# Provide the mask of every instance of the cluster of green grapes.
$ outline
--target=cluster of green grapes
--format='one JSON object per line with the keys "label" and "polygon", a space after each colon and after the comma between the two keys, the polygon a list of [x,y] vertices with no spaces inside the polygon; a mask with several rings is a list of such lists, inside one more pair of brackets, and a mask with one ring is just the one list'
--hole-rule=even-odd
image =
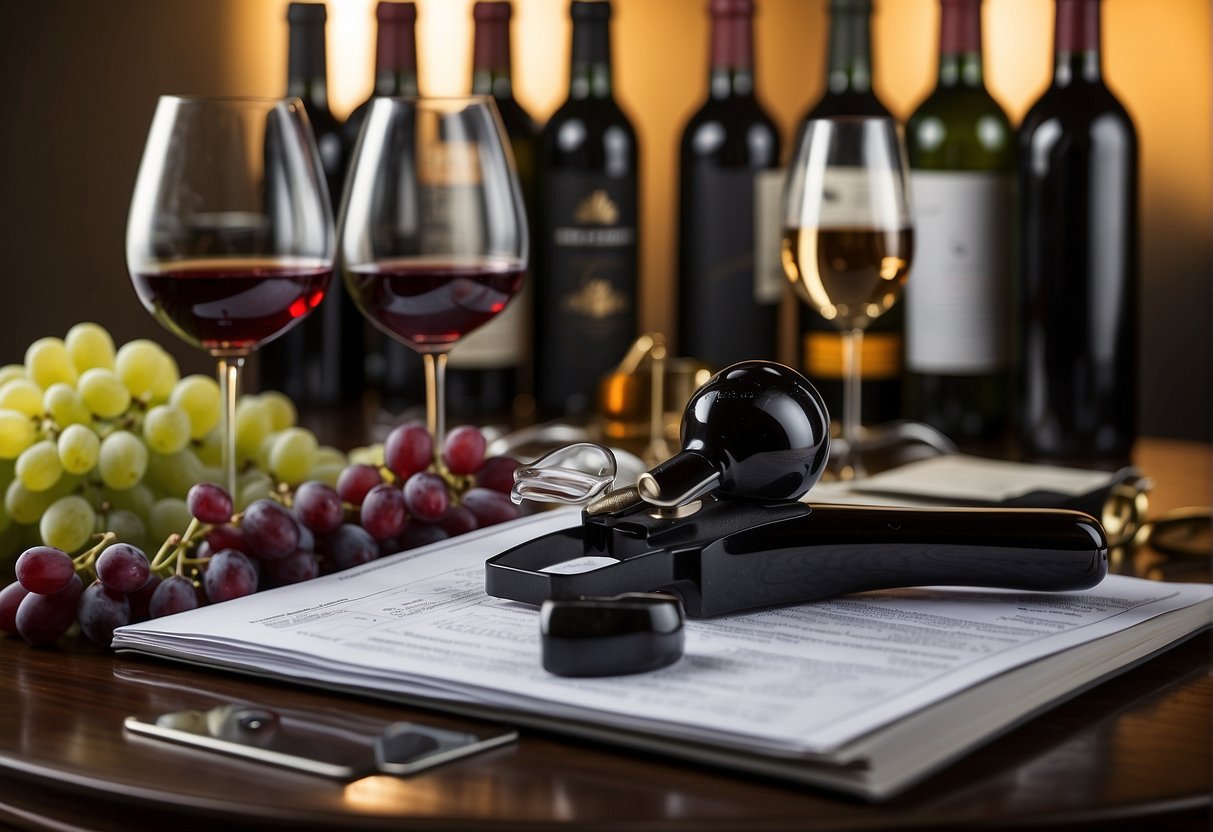
{"label": "cluster of green grapes", "polygon": [[[181,376],[175,360],[154,341],[134,340],[116,349],[112,336],[97,323],[82,323],[72,327],[64,338],[42,337],[27,348],[23,363],[0,367],[0,484],[5,500],[0,517],[0,560],[42,543],[72,554],[85,549],[97,532],[112,532],[118,540],[138,547],[154,546],[189,523],[186,495],[196,483],[221,480],[221,393],[216,380],[206,375]],[[297,426],[294,403],[280,393],[244,397],[239,403],[236,428],[238,464],[242,472],[235,500],[238,509],[272,492],[278,483],[297,484],[307,479],[333,483],[348,461],[340,450],[319,446],[313,433]]]}

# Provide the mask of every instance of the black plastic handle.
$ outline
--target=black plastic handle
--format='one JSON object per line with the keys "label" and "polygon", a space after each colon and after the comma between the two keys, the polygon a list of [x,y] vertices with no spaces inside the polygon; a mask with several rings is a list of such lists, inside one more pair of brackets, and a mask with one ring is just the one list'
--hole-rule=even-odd
{"label": "black plastic handle", "polygon": [[1101,525],[1090,516],[1074,511],[1010,509],[920,509],[815,505],[808,515],[731,534],[702,548],[697,581],[677,585],[689,615],[709,616],[765,606],[794,603],[877,589],[927,585],[976,586],[1029,590],[1058,591],[1088,588],[1100,582],[1108,571],[1107,542]]}

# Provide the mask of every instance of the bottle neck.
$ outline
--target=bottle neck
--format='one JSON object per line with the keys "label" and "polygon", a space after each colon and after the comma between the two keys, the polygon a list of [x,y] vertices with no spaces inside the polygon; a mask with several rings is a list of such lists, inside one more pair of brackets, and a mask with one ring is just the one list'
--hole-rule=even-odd
{"label": "bottle neck", "polygon": [[414,96],[418,94],[418,81],[415,32],[415,24],[410,21],[380,21],[378,25],[375,79],[375,95]]}
{"label": "bottle neck", "polygon": [[512,98],[511,53],[509,34],[509,23],[507,19],[477,21],[475,27],[473,53],[472,90],[473,94],[490,95],[500,99]]}
{"label": "bottle neck", "polygon": [[292,23],[290,27],[287,95],[299,98],[312,109],[328,112],[325,32],[324,23]]}
{"label": "bottle neck", "polygon": [[870,9],[834,8],[831,13],[828,61],[827,88],[830,93],[870,92],[872,87]]}
{"label": "bottle neck", "polygon": [[940,52],[938,80],[939,87],[959,87],[981,88],[983,84],[981,21],[981,0],[942,0],[941,9]]}
{"label": "bottle neck", "polygon": [[712,20],[711,61],[709,77],[710,95],[713,99],[736,97],[752,97],[754,92],[753,49],[752,18],[746,15],[717,16]]}
{"label": "bottle neck", "polygon": [[574,23],[570,79],[570,99],[611,98],[612,91],[609,29],[606,21],[578,21]]}
{"label": "bottle neck", "polygon": [[1076,82],[1099,83],[1102,79],[1101,54],[1101,0],[1057,0],[1056,9],[1054,86],[1068,86]]}

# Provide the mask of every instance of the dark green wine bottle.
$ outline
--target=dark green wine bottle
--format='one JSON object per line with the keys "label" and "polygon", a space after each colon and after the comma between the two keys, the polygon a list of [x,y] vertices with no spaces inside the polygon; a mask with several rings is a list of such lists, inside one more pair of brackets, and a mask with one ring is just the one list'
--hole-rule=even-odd
{"label": "dark green wine bottle", "polygon": [[906,313],[906,412],[908,417],[929,423],[957,441],[1000,439],[1007,430],[1009,380],[1008,373],[1011,264],[1011,187],[1015,154],[1014,134],[1006,114],[988,92],[983,81],[980,16],[982,0],[941,0],[941,27],[937,86],[909,118],[906,131],[915,218],[915,255],[904,296]]}

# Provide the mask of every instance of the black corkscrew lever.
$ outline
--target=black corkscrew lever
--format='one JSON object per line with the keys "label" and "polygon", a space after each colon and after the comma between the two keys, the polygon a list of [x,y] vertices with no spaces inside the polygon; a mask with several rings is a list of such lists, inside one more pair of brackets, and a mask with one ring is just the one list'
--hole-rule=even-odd
{"label": "black corkscrew lever", "polygon": [[[799,502],[825,470],[829,449],[829,417],[819,394],[800,373],[771,362],[746,362],[727,368],[704,384],[688,403],[682,425],[682,450],[641,477],[634,490],[611,492],[596,503],[616,497],[608,510],[586,511],[579,526],[545,535],[487,560],[486,591],[490,595],[536,605],[547,601],[659,591],[676,594],[690,616],[703,617],[877,589],[926,585],[980,586],[1039,591],[1075,590],[1097,585],[1108,572],[1107,540],[1098,520],[1075,511],[1023,509],[926,509],[816,505]],[[583,571],[566,568],[578,561]]]}

